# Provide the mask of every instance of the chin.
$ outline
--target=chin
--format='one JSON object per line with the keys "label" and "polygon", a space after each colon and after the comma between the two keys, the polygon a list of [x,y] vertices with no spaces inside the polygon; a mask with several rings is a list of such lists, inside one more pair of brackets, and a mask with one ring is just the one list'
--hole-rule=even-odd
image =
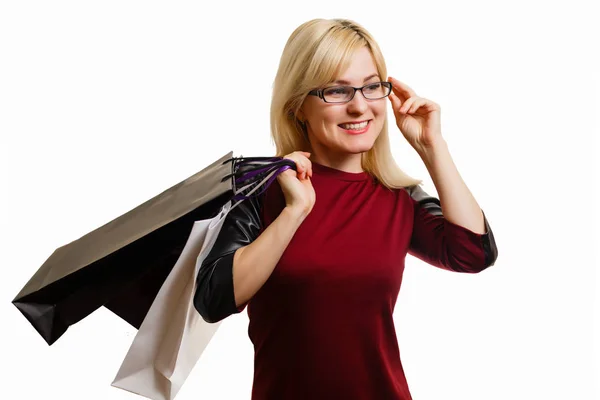
{"label": "chin", "polygon": [[373,147],[377,137],[369,136],[366,135],[360,138],[357,138],[349,143],[347,143],[348,147],[356,150],[356,152],[364,152],[369,150]]}
{"label": "chin", "polygon": [[369,143],[349,145],[345,146],[345,151],[349,153],[355,154],[362,153],[366,152],[372,149],[374,142],[369,142]]}

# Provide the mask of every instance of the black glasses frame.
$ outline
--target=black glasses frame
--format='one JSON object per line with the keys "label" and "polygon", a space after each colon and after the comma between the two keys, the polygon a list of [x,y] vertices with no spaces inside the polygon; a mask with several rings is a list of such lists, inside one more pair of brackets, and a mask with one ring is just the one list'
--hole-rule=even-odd
{"label": "black glasses frame", "polygon": [[[380,82],[372,82],[365,85],[361,87],[355,87],[346,85],[342,85],[332,86],[320,89],[311,90],[308,94],[316,96],[322,99],[324,102],[334,104],[341,104],[346,103],[352,101],[357,91],[361,91],[361,93],[365,99],[370,100],[377,100],[389,96],[393,88],[392,84],[389,82],[382,81]],[[354,90],[351,97],[347,100],[343,101],[337,101],[333,102],[331,101],[327,101],[324,96],[324,91],[328,89],[335,88],[342,88],[350,88]],[[384,96],[370,99],[366,97],[363,91],[364,88],[377,83],[381,84],[383,87],[387,88],[387,92]]]}

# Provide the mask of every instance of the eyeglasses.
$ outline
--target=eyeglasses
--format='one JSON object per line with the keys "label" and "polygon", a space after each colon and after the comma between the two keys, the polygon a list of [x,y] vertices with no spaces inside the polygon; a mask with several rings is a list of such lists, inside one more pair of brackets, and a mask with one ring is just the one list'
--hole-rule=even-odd
{"label": "eyeglasses", "polygon": [[362,95],[367,99],[372,100],[380,99],[389,96],[392,90],[392,84],[389,82],[374,82],[358,88],[350,86],[335,86],[322,89],[314,89],[307,94],[317,96],[327,103],[346,103],[350,101],[354,98],[356,91],[361,91]]}

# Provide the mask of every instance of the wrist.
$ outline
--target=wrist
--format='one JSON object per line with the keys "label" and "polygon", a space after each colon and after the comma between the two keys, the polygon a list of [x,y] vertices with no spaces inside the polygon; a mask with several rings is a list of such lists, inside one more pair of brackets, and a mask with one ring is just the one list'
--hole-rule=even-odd
{"label": "wrist", "polygon": [[304,208],[297,206],[288,206],[290,205],[286,206],[282,212],[282,214],[284,213],[287,217],[298,224],[298,225],[301,224],[308,214],[308,210],[305,210]]}
{"label": "wrist", "polygon": [[442,137],[431,144],[426,146],[418,147],[416,148],[417,152],[420,157],[426,164],[437,158],[441,154],[448,151],[448,146],[446,141]]}

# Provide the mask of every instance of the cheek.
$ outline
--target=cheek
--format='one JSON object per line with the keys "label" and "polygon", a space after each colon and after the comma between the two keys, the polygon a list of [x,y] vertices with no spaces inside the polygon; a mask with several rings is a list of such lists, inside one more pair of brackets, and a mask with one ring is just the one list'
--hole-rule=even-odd
{"label": "cheek", "polygon": [[373,114],[378,117],[383,118],[381,117],[385,117],[386,113],[386,104],[385,102],[381,102],[381,104],[379,104],[373,105],[372,110]]}
{"label": "cheek", "polygon": [[335,129],[339,120],[339,116],[335,113],[329,112],[332,110],[321,110],[318,112],[313,112],[310,118],[310,123],[312,132],[318,137],[322,137],[329,136]]}
{"label": "cheek", "polygon": [[383,126],[387,116],[387,111],[385,103],[383,105],[379,105],[372,110],[373,113],[375,118],[374,123],[374,127],[377,135],[379,135]]}
{"label": "cheek", "polygon": [[333,108],[329,108],[316,115],[316,121],[320,129],[325,130],[331,130],[335,128],[340,121],[344,114],[338,111]]}
{"label": "cheek", "polygon": [[337,107],[333,106],[335,107],[329,107],[324,110],[323,115],[324,121],[329,124],[336,124],[340,122],[341,121],[339,120],[344,118],[346,114],[344,109],[341,107]]}

